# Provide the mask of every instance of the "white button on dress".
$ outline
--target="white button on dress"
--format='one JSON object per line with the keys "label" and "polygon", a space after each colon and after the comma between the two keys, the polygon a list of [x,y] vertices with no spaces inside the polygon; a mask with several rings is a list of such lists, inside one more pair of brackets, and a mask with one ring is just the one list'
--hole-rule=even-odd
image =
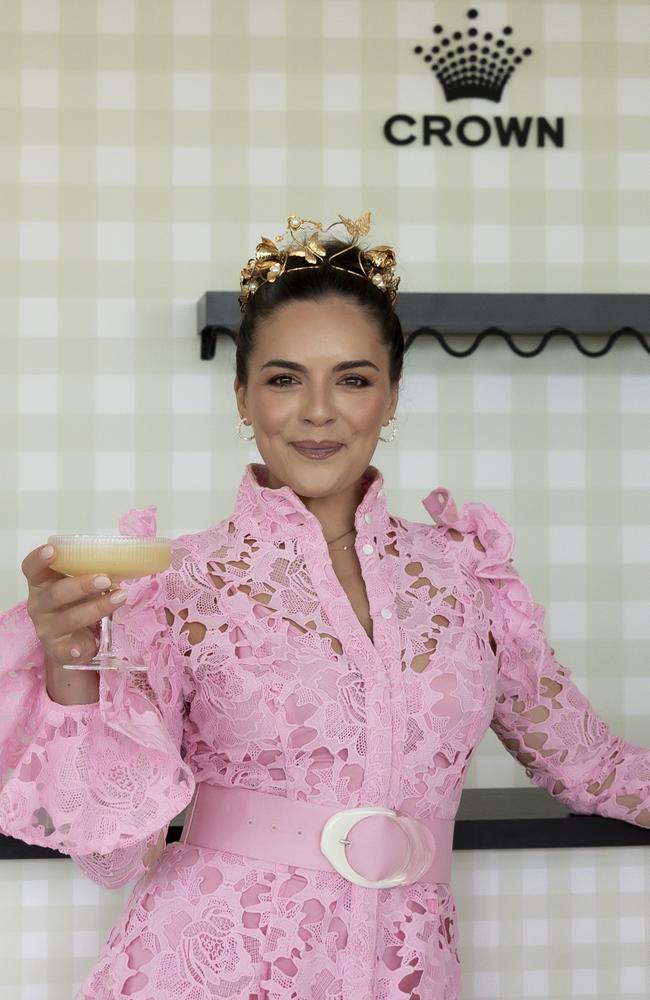
{"label": "white button on dress", "polygon": [[374,549],[372,545],[368,543],[365,543],[362,550],[365,554],[369,554],[368,555],[373,553]]}
{"label": "white button on dress", "polygon": [[383,608],[381,611],[382,618],[383,617],[389,620],[392,616],[392,611],[388,608]]}
{"label": "white button on dress", "polygon": [[372,518],[370,513],[366,512],[364,516],[366,523],[370,523],[372,519]]}

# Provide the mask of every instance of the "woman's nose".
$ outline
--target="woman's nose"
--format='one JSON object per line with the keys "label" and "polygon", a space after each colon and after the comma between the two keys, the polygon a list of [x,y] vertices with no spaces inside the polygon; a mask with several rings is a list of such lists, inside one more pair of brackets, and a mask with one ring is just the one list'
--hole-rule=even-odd
{"label": "woman's nose", "polygon": [[314,420],[315,419],[321,420],[333,417],[335,416],[335,410],[333,401],[329,392],[327,389],[320,390],[316,389],[308,391],[303,401],[302,412],[303,417]]}

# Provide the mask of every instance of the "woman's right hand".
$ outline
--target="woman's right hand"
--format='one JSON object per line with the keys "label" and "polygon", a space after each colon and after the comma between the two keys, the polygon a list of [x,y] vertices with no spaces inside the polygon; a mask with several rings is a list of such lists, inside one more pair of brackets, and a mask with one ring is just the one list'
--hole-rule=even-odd
{"label": "woman's right hand", "polygon": [[[94,575],[74,577],[67,577],[49,568],[55,553],[47,558],[43,556],[43,545],[28,554],[23,561],[21,568],[28,584],[27,610],[33,622],[36,634],[46,653],[49,663],[60,666],[67,663],[88,663],[98,651],[97,623],[105,616],[114,612],[121,603],[110,600],[118,594],[123,594],[122,604],[127,595],[125,591],[114,591],[111,595],[102,593],[111,587],[109,578]],[[72,653],[73,648],[80,654],[75,657]]]}

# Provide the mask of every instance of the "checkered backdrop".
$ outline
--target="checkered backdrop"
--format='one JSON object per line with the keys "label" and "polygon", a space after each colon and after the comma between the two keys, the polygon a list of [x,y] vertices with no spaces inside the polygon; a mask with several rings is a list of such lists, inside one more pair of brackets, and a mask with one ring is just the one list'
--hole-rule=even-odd
{"label": "checkered backdrop", "polygon": [[[27,594],[19,563],[53,531],[113,530],[126,508],[157,503],[160,532],[176,535],[205,528],[229,513],[244,464],[261,456],[235,436],[234,346],[220,340],[214,362],[200,362],[194,304],[207,289],[237,289],[240,270],[261,234],[278,235],[291,212],[325,221],[373,211],[373,240],[396,245],[403,291],[647,292],[649,237],[650,8],[644,0],[599,2],[371,0],[4,0],[0,16],[0,345],[0,606],[6,608]],[[493,340],[462,361],[420,339],[408,353],[395,442],[379,445],[373,460],[384,472],[390,508],[405,517],[429,520],[419,500],[436,486],[447,486],[456,499],[491,502],[514,527],[516,564],[547,611],[546,627],[557,654],[615,733],[648,744],[650,616],[650,467],[647,356],[630,339],[595,361],[557,340],[535,359],[523,360]],[[616,997],[648,994],[642,940],[648,936],[647,848],[600,851],[486,852],[459,855],[457,880],[469,997]],[[66,997],[93,960],[101,930],[110,926],[122,897],[89,887],[66,861],[2,864],[4,969],[16,998]],[[446,103],[440,85],[413,48],[430,40],[432,25],[463,29],[471,5],[483,30],[513,26],[512,44],[534,50],[516,70],[499,104],[476,98]],[[565,118],[565,148],[501,148],[493,138],[479,147],[387,143],[382,123],[395,113],[447,115],[454,123],[466,115]],[[472,760],[466,786],[528,786],[526,775],[489,732]]]}

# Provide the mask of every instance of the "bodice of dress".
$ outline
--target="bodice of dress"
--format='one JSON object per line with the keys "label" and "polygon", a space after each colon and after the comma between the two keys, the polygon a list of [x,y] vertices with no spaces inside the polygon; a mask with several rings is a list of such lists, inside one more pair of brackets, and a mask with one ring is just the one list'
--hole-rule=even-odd
{"label": "bodice of dress", "polygon": [[[442,533],[388,514],[381,473],[371,466],[364,477],[365,492],[355,514],[356,546],[374,627],[372,642],[360,624],[333,569],[320,523],[290,488],[270,489],[265,484],[265,466],[249,465],[241,483],[232,516],[212,531],[178,541],[166,583],[168,599],[165,603],[174,643],[185,659],[189,700],[183,747],[196,779],[243,785],[282,795],[350,806],[390,804],[418,815],[454,817],[470,755],[491,722],[496,678],[496,657],[488,642],[486,625]],[[200,622],[199,641],[191,641],[189,625]]]}

